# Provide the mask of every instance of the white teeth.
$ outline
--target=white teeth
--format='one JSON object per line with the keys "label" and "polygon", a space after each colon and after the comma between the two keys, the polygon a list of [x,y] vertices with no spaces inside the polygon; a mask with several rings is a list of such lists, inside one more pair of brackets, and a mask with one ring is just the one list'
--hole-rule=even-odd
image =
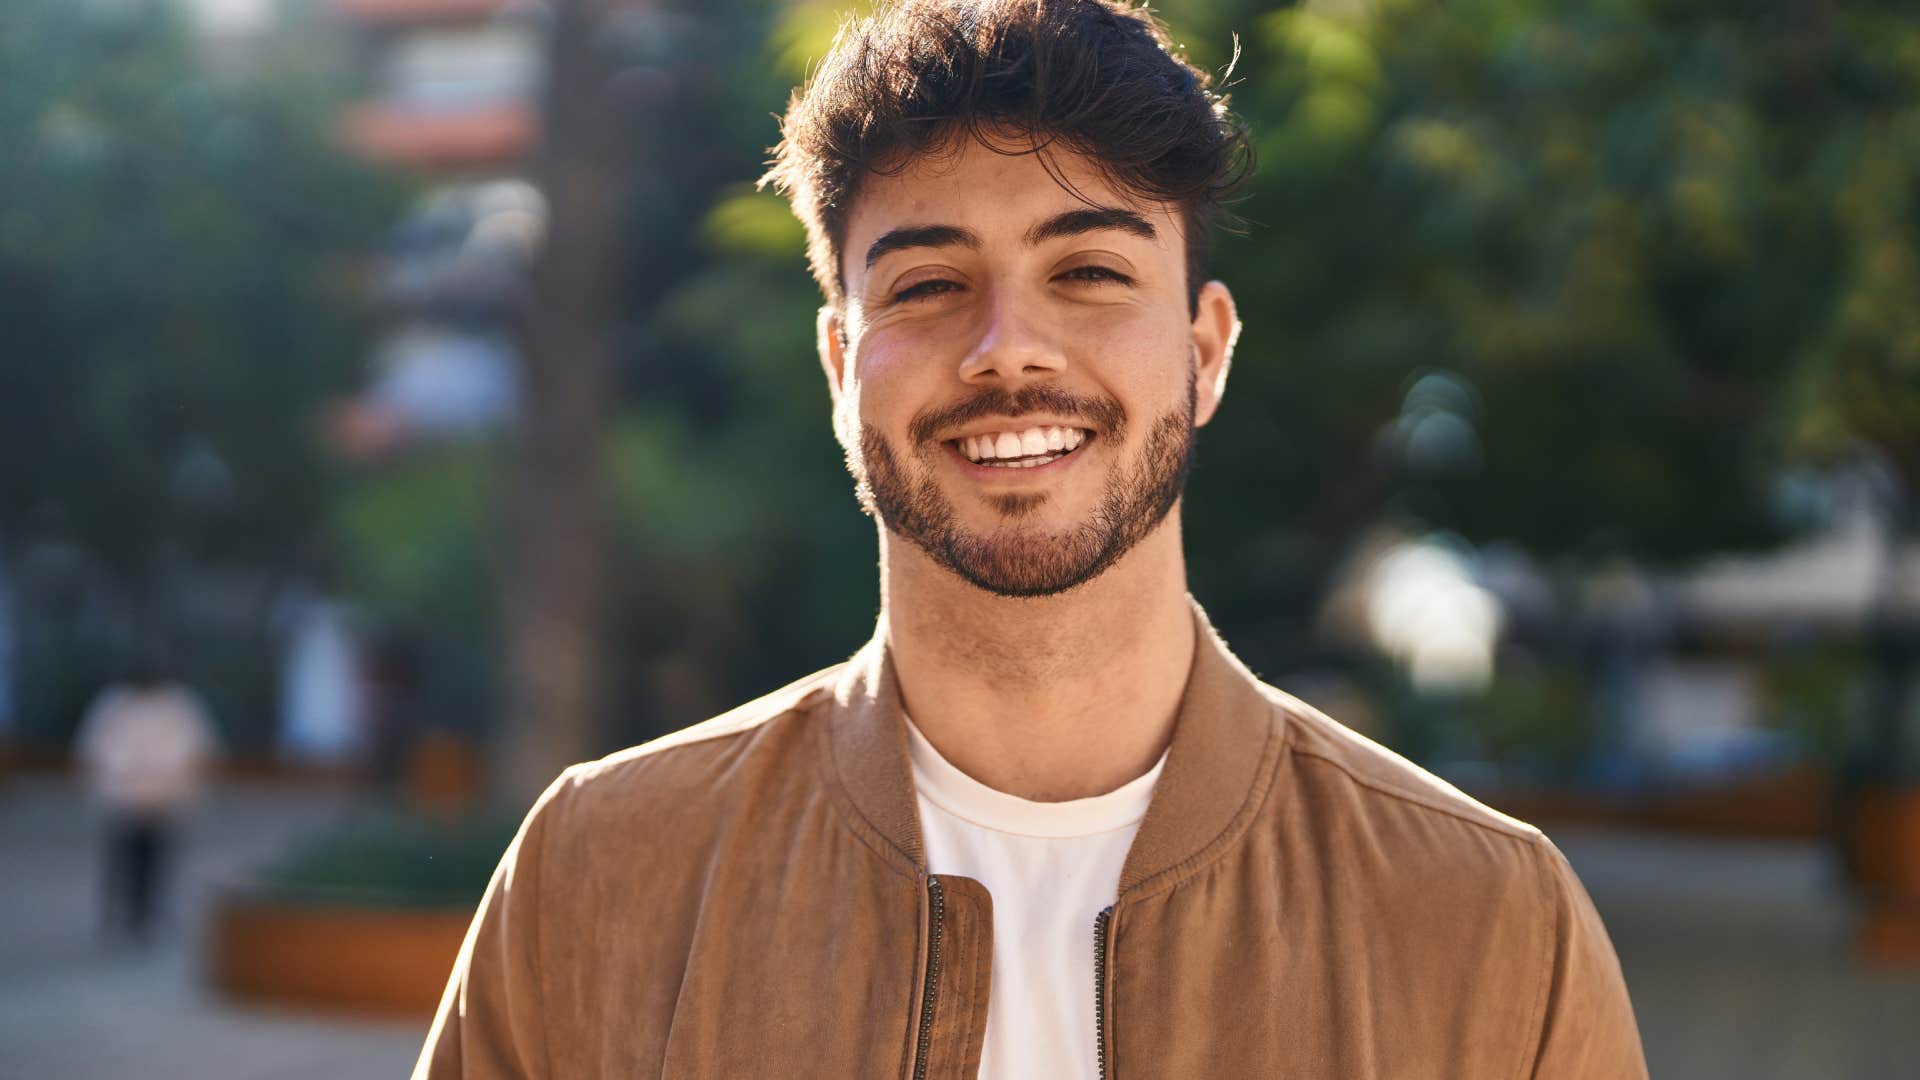
{"label": "white teeth", "polygon": [[955,444],[962,454],[973,462],[1025,468],[1045,464],[1075,449],[1084,442],[1086,433],[1080,429],[1050,426],[1032,428],[1017,432],[1003,432],[962,437]]}

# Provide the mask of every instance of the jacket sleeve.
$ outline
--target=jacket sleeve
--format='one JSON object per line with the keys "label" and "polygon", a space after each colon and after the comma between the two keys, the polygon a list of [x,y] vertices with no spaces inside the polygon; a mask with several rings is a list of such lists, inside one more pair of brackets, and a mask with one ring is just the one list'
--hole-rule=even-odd
{"label": "jacket sleeve", "polygon": [[1614,948],[1587,892],[1558,848],[1542,837],[1540,844],[1552,933],[1552,951],[1544,991],[1544,1007],[1531,1077],[1537,1080],[1644,1080],[1648,1073],[1637,1025]]}
{"label": "jacket sleeve", "polygon": [[547,1041],[541,989],[541,897],[544,873],[543,844],[570,776],[564,773],[535,803],[497,867],[464,940],[413,1073],[413,1080],[526,1078],[547,1076]]}

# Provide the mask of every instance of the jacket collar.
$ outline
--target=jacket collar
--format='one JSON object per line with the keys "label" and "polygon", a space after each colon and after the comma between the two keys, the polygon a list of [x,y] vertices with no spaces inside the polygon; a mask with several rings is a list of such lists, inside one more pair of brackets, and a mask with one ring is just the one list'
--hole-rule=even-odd
{"label": "jacket collar", "polygon": [[[1195,657],[1173,732],[1166,764],[1123,869],[1118,888],[1123,895],[1163,874],[1176,873],[1237,833],[1270,786],[1284,728],[1258,680],[1226,647],[1197,603],[1192,604],[1196,638]],[[831,772],[865,822],[917,871],[925,870],[900,694],[881,626],[868,644],[844,667],[835,686],[828,738]]]}

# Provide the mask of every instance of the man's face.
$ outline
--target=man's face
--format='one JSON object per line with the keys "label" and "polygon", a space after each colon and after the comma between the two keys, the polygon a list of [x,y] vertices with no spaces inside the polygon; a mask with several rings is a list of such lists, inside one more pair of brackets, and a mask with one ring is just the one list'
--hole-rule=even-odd
{"label": "man's face", "polygon": [[1183,236],[1176,208],[1129,197],[1070,152],[1003,154],[968,140],[952,153],[922,157],[895,175],[869,177],[851,209],[842,251],[846,311],[823,313],[821,351],[835,393],[835,424],[864,506],[935,562],[981,588],[1003,596],[1051,596],[1097,576],[1161,524],[1183,491],[1195,430],[1216,408],[1237,323],[1224,285],[1208,283],[1195,315],[1189,309]]}

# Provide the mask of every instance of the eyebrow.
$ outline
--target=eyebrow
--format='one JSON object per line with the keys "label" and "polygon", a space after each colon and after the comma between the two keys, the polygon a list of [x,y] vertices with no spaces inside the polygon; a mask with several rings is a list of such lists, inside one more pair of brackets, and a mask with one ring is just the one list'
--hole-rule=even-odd
{"label": "eyebrow", "polygon": [[1064,212],[1041,222],[1028,231],[1024,238],[1027,246],[1035,246],[1049,240],[1076,236],[1089,232],[1110,229],[1119,230],[1150,241],[1157,237],[1156,229],[1150,221],[1140,214],[1130,210],[1118,208],[1096,207]]}
{"label": "eyebrow", "polygon": [[[1027,246],[1036,246],[1049,240],[1065,238],[1108,229],[1118,230],[1148,240],[1157,239],[1157,231],[1151,222],[1139,213],[1119,208],[1096,207],[1063,212],[1036,224],[1022,237]],[[870,269],[884,256],[908,248],[958,246],[977,249],[982,245],[979,236],[970,230],[950,225],[921,225],[902,227],[888,231],[870,245],[865,255],[865,265]]]}
{"label": "eyebrow", "polygon": [[906,226],[891,230],[880,237],[868,248],[865,258],[866,265],[870,270],[877,261],[886,255],[899,250],[918,247],[962,246],[976,249],[981,246],[979,237],[969,230],[949,225]]}

